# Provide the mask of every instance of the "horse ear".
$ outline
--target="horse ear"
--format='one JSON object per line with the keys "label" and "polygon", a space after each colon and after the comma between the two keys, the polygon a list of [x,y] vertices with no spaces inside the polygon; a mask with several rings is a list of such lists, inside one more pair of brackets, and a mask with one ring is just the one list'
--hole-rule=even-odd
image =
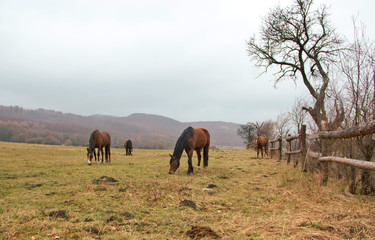
{"label": "horse ear", "polygon": [[170,157],[174,157],[170,154],[169,155]]}

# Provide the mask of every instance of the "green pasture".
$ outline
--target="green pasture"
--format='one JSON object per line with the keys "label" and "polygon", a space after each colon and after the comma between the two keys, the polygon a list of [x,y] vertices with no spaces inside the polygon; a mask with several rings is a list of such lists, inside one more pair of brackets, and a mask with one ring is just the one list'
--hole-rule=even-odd
{"label": "green pasture", "polygon": [[[87,165],[86,147],[38,145],[0,142],[0,239],[191,239],[187,233],[194,226],[209,226],[221,239],[370,239],[375,237],[375,202],[373,196],[351,196],[345,189],[346,183],[331,179],[327,187],[319,187],[319,175],[311,175],[300,171],[284,161],[279,162],[268,158],[263,160],[257,159],[255,151],[242,149],[231,150],[211,149],[208,169],[195,169],[195,174],[186,177],[187,165],[187,157],[184,153],[180,166],[175,175],[168,175],[170,150],[147,150],[135,149],[132,156],[125,156],[125,149],[112,149],[112,163]],[[203,239],[209,239],[210,235],[202,235]],[[197,163],[195,154],[193,164]]]}

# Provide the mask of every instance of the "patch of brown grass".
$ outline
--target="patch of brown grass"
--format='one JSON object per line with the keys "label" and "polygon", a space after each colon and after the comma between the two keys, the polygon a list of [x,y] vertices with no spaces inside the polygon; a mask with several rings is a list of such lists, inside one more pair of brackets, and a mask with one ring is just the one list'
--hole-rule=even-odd
{"label": "patch of brown grass", "polygon": [[[125,156],[122,149],[112,149],[112,163],[87,165],[85,148],[8,143],[0,142],[1,153],[0,158],[0,239],[179,239],[190,239],[186,233],[194,226],[206,226],[223,239],[372,239],[375,235],[375,225],[373,221],[375,210],[375,199],[370,196],[354,196],[344,191],[346,184],[331,179],[327,187],[320,187],[318,176],[301,173],[291,165],[271,159],[257,160],[252,150],[222,150],[218,149],[210,151],[209,168],[196,169],[192,176],[186,176],[187,159],[185,154],[175,175],[168,175],[168,150],[135,150],[133,156]],[[180,206],[183,201],[195,203],[195,208]],[[54,212],[64,214],[60,217],[54,216]]]}

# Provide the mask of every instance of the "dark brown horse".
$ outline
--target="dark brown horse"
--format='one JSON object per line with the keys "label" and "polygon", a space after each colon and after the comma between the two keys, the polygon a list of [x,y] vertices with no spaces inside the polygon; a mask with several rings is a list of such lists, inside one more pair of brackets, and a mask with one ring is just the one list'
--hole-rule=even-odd
{"label": "dark brown horse", "polygon": [[263,146],[265,149],[265,153],[268,157],[268,140],[266,135],[263,134],[255,138],[255,145],[257,152],[257,160],[259,157],[259,150],[261,151],[261,155],[263,160]]}
{"label": "dark brown horse", "polygon": [[[97,160],[99,163],[100,153],[101,151],[102,157],[102,164],[103,162],[103,146],[105,149],[105,154],[106,162],[110,162],[111,161],[110,152],[111,139],[109,134],[106,132],[102,132],[98,130],[95,130],[91,135],[89,139],[89,146],[87,149],[87,154],[88,164],[91,165],[91,162],[94,154],[95,159],[95,163]],[[96,159],[95,148],[98,148],[98,159]]]}
{"label": "dark brown horse", "polygon": [[133,142],[129,139],[124,141],[124,146],[126,153],[126,155],[132,155],[133,148],[132,143]]}
{"label": "dark brown horse", "polygon": [[185,129],[177,141],[174,150],[173,155],[171,155],[170,163],[170,167],[169,174],[173,174],[176,171],[180,164],[180,159],[184,150],[188,156],[188,168],[187,175],[193,174],[192,157],[194,149],[197,153],[198,161],[198,167],[200,166],[201,156],[201,149],[203,148],[204,167],[208,167],[208,157],[210,141],[210,135],[208,131],[203,128],[199,128],[195,129],[191,127],[187,127],[189,128]]}

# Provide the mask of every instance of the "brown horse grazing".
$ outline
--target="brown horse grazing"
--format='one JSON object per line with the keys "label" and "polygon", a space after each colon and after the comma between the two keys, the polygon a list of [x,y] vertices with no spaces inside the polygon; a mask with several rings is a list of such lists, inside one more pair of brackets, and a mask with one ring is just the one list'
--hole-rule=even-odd
{"label": "brown horse grazing", "polygon": [[173,174],[176,171],[180,164],[180,159],[184,150],[188,156],[188,168],[187,175],[193,174],[192,157],[194,149],[197,153],[198,161],[198,167],[200,166],[201,156],[201,149],[203,148],[204,167],[206,168],[208,165],[208,156],[210,141],[210,135],[208,131],[203,128],[199,128],[195,129],[191,127],[187,127],[189,128],[185,129],[177,141],[174,150],[173,155],[171,155],[170,163],[170,167],[169,174]]}
{"label": "brown horse grazing", "polygon": [[126,153],[126,155],[132,155],[133,148],[132,143],[133,142],[129,139],[124,141],[124,146]]}
{"label": "brown horse grazing", "polygon": [[[110,155],[110,150],[111,140],[110,135],[106,132],[100,132],[99,130],[95,130],[91,135],[89,139],[89,146],[87,149],[87,154],[88,164],[91,165],[91,162],[94,154],[95,159],[95,163],[97,160],[99,163],[100,153],[101,151],[102,157],[102,164],[103,162],[103,147],[105,148],[105,152],[106,162],[111,161]],[[95,148],[98,148],[98,159],[96,159]]]}
{"label": "brown horse grazing", "polygon": [[257,160],[259,157],[259,149],[261,152],[262,158],[263,160],[263,146],[265,149],[265,153],[268,157],[268,141],[266,135],[263,134],[255,138],[255,145],[257,152]]}

